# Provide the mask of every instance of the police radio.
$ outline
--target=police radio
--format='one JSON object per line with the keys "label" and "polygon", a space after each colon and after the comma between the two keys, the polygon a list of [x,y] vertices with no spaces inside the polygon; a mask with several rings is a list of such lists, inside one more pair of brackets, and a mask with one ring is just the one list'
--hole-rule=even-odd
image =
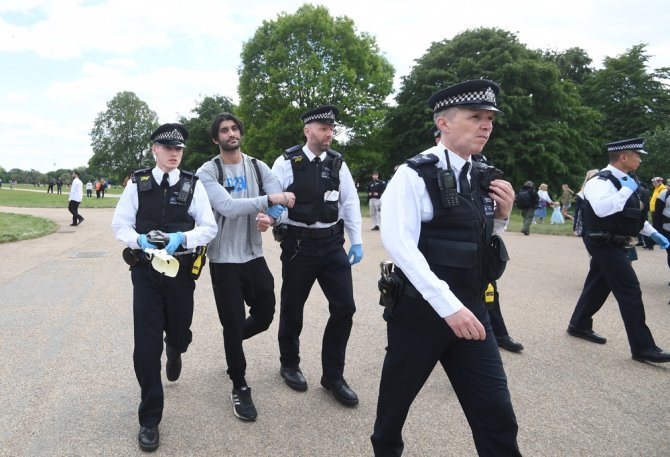
{"label": "police radio", "polygon": [[193,188],[193,178],[189,179],[184,179],[181,186],[177,197],[177,201],[182,204],[185,204],[188,200],[189,196],[192,192]]}
{"label": "police radio", "polygon": [[440,193],[441,203],[444,208],[450,208],[458,206],[460,203],[458,193],[456,187],[456,182],[454,174],[450,167],[447,169],[439,169],[437,172],[437,180]]}

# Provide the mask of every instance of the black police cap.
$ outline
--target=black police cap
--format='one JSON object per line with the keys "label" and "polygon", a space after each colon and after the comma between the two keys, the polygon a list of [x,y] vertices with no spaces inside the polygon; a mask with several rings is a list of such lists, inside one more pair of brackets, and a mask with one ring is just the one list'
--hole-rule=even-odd
{"label": "black police cap", "polygon": [[168,123],[160,126],[152,133],[151,140],[153,143],[157,143],[165,145],[170,145],[185,148],[185,142],[189,135],[187,129],[182,124],[176,123]]}
{"label": "black police cap", "polygon": [[430,97],[428,101],[428,105],[435,113],[451,107],[465,107],[493,111],[501,115],[504,113],[497,108],[496,98],[500,91],[500,87],[495,82],[484,79],[479,79],[462,82],[448,87],[437,92]]}
{"label": "black police cap", "polygon": [[627,151],[631,151],[642,154],[648,154],[644,149],[644,138],[635,138],[631,139],[621,140],[606,144],[607,152]]}
{"label": "black police cap", "polygon": [[335,124],[336,117],[340,114],[338,108],[332,105],[324,105],[304,113],[300,117],[306,125],[311,122],[319,122],[328,124],[332,125]]}

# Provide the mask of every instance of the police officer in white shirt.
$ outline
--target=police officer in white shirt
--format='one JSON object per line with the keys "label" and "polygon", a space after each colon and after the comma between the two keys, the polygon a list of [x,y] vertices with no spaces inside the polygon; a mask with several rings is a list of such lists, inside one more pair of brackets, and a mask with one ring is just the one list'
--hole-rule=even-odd
{"label": "police officer in white shirt", "polygon": [[[299,339],[303,324],[303,307],[313,285],[317,279],[328,302],[330,316],[324,332],[322,348],[322,386],[333,393],[335,399],[347,406],[356,406],[359,401],[357,395],[348,385],[343,376],[347,343],[351,332],[355,304],[353,295],[351,266],[361,260],[363,255],[362,245],[360,203],[352,176],[340,154],[330,149],[335,121],[340,111],[332,105],[325,105],[304,113],[301,117],[304,123],[303,132],[308,142],[303,146],[298,145],[289,149],[275,161],[272,170],[278,177],[282,190],[295,193],[295,205],[288,209],[288,217],[283,226],[286,230],[281,246],[282,274],[279,332],[278,336],[280,352],[281,374],[288,386],[297,391],[307,391],[307,382],[300,368]],[[348,255],[343,248],[345,229],[351,245]]]}
{"label": "police officer in white shirt", "polygon": [[642,210],[637,179],[629,175],[639,167],[642,154],[646,154],[642,137],[608,143],[609,164],[584,185],[583,228],[583,241],[591,258],[590,269],[585,281],[584,288],[573,313],[567,331],[570,335],[599,344],[606,344],[606,338],[593,331],[593,317],[604,304],[611,291],[615,295],[624,323],[633,359],[642,362],[670,362],[670,353],[661,350],[656,344],[646,323],[640,285],[627,253],[633,246],[631,239],[639,234],[651,237],[663,250],[670,246],[668,239],[651,226]]}
{"label": "police officer in white shirt", "polygon": [[173,123],[160,126],[151,136],[153,154],[156,160],[156,167],[136,171],[122,193],[112,220],[112,228],[116,237],[131,249],[134,259],[131,272],[133,286],[134,352],[133,356],[135,371],[141,390],[141,401],[138,412],[140,427],[138,438],[140,448],[149,453],[159,447],[158,425],[161,421],[164,400],[161,376],[161,361],[164,331],[167,357],[166,376],[169,381],[177,381],[182,367],[181,354],[186,351],[192,339],[190,327],[193,315],[195,282],[192,270],[194,255],[179,255],[179,269],[175,277],[170,277],[154,269],[142,250],[158,248],[148,237],[150,231],[159,230],[169,235],[164,249],[170,255],[206,245],[217,234],[217,227],[205,189],[194,174],[179,170],[188,133],[185,127],[180,124]]}
{"label": "police officer in white shirt", "polygon": [[472,172],[472,154],[480,154],[491,133],[495,116],[502,113],[495,105],[500,86],[489,80],[474,80],[456,84],[434,94],[428,101],[441,139],[435,146],[412,158],[399,167],[382,198],[382,241],[396,266],[396,272],[404,282],[404,290],[392,309],[386,309],[388,344],[381,377],[375,425],[371,438],[375,456],[400,456],[403,450],[402,429],[413,400],[438,362],[446,372],[470,425],[479,456],[520,456],[516,438],[518,428],[500,355],[484,301],[484,292],[488,283],[484,268],[484,254],[493,234],[504,230],[515,199],[511,184],[501,179],[486,181],[478,172]]}

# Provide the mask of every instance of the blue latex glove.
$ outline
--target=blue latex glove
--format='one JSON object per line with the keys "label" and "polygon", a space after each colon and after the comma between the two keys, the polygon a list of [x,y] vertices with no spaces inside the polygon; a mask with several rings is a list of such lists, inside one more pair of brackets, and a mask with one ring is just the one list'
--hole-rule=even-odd
{"label": "blue latex glove", "polygon": [[658,244],[660,248],[665,250],[666,249],[670,246],[670,241],[663,235],[661,233],[655,232],[650,237],[654,242]]}
{"label": "blue latex glove", "polygon": [[184,243],[185,237],[182,232],[175,232],[173,233],[169,233],[169,241],[165,248],[166,252],[171,255]]}
{"label": "blue latex glove", "polygon": [[141,249],[157,249],[157,246],[152,243],[149,242],[146,234],[143,234],[138,236],[137,242]]}
{"label": "blue latex glove", "polygon": [[268,208],[267,210],[267,214],[271,217],[275,219],[275,220],[280,218],[281,214],[286,210],[286,207],[282,205],[272,205],[274,206]]}
{"label": "blue latex glove", "polygon": [[621,182],[622,187],[626,187],[634,191],[638,188],[638,184],[637,183],[634,179],[629,176],[625,176],[621,178],[619,178],[620,184]]}
{"label": "blue latex glove", "polygon": [[351,245],[348,255],[349,260],[351,265],[353,265],[361,261],[363,256],[363,252],[362,245],[360,244]]}

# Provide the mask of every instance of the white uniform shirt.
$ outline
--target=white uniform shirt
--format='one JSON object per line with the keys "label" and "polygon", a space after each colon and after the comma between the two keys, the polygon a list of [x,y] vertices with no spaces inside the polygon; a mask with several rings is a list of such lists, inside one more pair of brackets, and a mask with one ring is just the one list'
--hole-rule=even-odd
{"label": "white uniform shirt", "polygon": [[81,202],[83,197],[83,185],[82,181],[78,178],[74,178],[71,187],[69,195],[69,199],[74,201]]}
{"label": "white uniform shirt", "polygon": [[[186,248],[190,249],[199,246],[207,245],[217,234],[217,225],[213,215],[207,194],[202,184],[197,180],[195,186],[192,200],[187,213],[195,220],[195,227],[191,230],[184,232],[186,239]],[[139,203],[136,183],[128,181],[116,207],[111,225],[117,239],[133,249],[139,249],[137,242],[139,234],[135,229],[136,219]],[[176,169],[169,172],[169,181],[171,187],[179,181],[180,171]],[[159,184],[162,180],[164,172],[157,167],[152,170],[152,175]]]}
{"label": "white uniform shirt", "polygon": [[[362,239],[361,230],[362,222],[360,208],[360,202],[355,184],[346,163],[343,161],[339,173],[339,218],[343,220],[349,239],[351,245],[362,244]],[[293,172],[291,162],[280,155],[273,164],[272,171],[277,177],[281,186],[284,191],[293,183]],[[317,222],[309,226],[304,223],[292,220],[288,217],[284,217],[283,222],[289,224],[302,227],[317,228],[325,228],[334,225],[334,223]],[[303,150],[310,162],[317,156],[304,145]]]}
{"label": "white uniform shirt", "polygon": [[[614,214],[621,211],[633,192],[630,188],[623,186],[619,190],[607,179],[601,179],[597,176],[587,181],[584,187],[584,196],[591,206],[595,214],[601,218]],[[616,179],[628,175],[610,164],[602,170],[609,170]],[[640,234],[649,236],[657,231],[646,220]]]}
{"label": "white uniform shirt", "polygon": [[[446,282],[438,278],[430,268],[424,256],[418,248],[422,222],[427,222],[433,219],[433,207],[423,179],[415,170],[404,164],[399,167],[387,186],[382,198],[382,212],[381,238],[384,246],[394,262],[403,272],[409,280],[441,317],[446,317],[462,309],[464,305],[453,293]],[[445,145],[439,144],[421,154],[434,154],[439,158],[438,167],[446,170]],[[449,150],[449,159],[457,181],[461,170],[466,161]],[[505,230],[506,221],[494,219],[494,232],[499,233]]]}

